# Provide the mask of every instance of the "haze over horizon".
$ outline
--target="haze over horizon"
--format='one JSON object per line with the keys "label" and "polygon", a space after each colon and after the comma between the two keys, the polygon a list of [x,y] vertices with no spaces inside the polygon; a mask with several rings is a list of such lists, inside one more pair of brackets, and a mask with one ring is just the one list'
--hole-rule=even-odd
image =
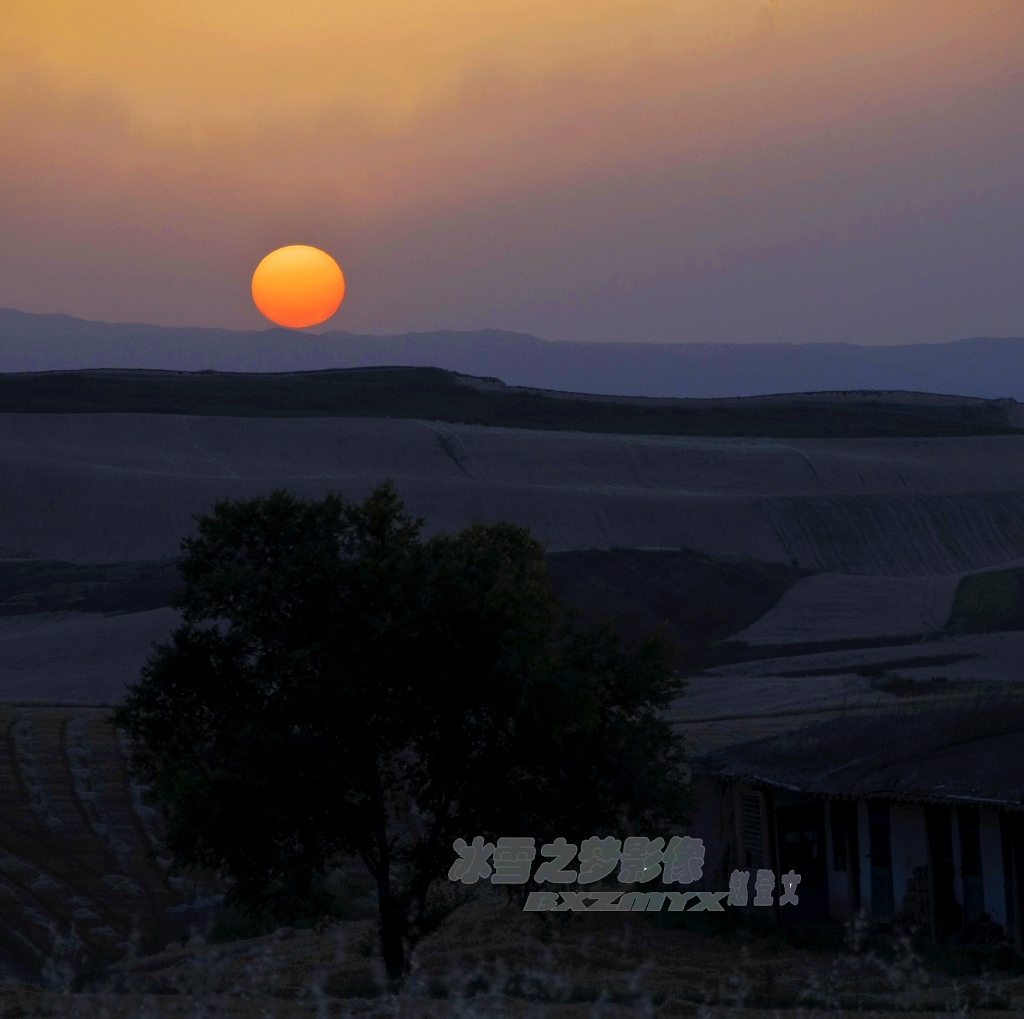
{"label": "haze over horizon", "polygon": [[321,328],[362,334],[493,328],[574,341],[911,344],[1024,333],[1024,5],[1017,0],[832,0],[644,0],[531,0],[482,6],[463,0],[406,0],[360,8],[314,0],[297,10],[262,0],[193,6],[183,18],[173,8],[100,0],[79,11],[62,0],[8,0],[0,21],[0,306],[111,321],[248,329],[263,326],[247,292],[252,269],[267,251],[289,242],[318,245],[339,259],[351,287],[339,313]]}
{"label": "haze over horizon", "polygon": [[509,385],[608,395],[660,397],[726,397],[843,390],[896,390],[1024,401],[1024,338],[973,337],[944,343],[870,346],[832,343],[754,344],[595,343],[545,340],[529,334],[490,329],[470,331],[445,330],[363,335],[336,329],[316,333],[271,327],[245,331],[89,321],[63,315],[37,315],[0,307],[0,373],[108,368],[186,371],[277,372],[402,365],[441,368],[470,375],[496,377]]}

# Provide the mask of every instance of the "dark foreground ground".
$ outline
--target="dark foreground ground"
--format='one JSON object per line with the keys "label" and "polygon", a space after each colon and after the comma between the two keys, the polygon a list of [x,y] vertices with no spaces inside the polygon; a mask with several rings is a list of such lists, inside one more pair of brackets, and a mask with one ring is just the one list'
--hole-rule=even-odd
{"label": "dark foreground ground", "polygon": [[736,910],[719,919],[732,927],[686,929],[675,915],[528,915],[492,894],[464,904],[418,947],[408,988],[398,997],[386,993],[378,960],[372,900],[364,874],[355,869],[342,875],[338,888],[344,919],[325,932],[281,930],[254,937],[251,924],[224,911],[210,875],[170,876],[159,843],[159,823],[129,779],[116,735],[98,707],[6,707],[0,713],[0,1018],[20,1016],[117,1017],[170,1016],[744,1016],[1024,1014],[1024,963],[996,947],[916,948],[904,933],[825,928],[757,929],[735,922]]}
{"label": "dark foreground ground", "polygon": [[0,1016],[136,1017],[147,1016],[644,1016],[765,1017],[772,1016],[1021,1015],[1024,1011],[1024,974],[980,971],[986,967],[965,955],[925,961],[906,939],[895,935],[860,937],[853,931],[842,949],[795,948],[779,935],[759,936],[743,928],[717,935],[672,928],[666,921],[628,915],[548,917],[526,914],[495,900],[464,905],[420,946],[406,991],[392,996],[383,989],[372,921],[341,923],[324,933],[284,929],[260,938],[210,945],[197,936],[188,945],[148,957],[126,959],[101,975],[94,987],[78,991],[0,985]]}

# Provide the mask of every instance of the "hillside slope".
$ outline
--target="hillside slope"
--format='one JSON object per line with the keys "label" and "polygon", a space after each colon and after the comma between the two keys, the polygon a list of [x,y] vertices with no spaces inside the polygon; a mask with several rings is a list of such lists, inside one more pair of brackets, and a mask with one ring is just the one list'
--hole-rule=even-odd
{"label": "hillside slope", "polygon": [[918,439],[802,439],[785,441],[540,431],[365,418],[279,418],[95,414],[0,414],[0,533],[8,552],[81,564],[171,559],[193,526],[192,517],[223,497],[246,497],[284,487],[309,496],[335,490],[359,499],[382,478],[392,478],[412,511],[427,518],[428,531],[459,529],[474,518],[510,520],[529,527],[555,551],[596,548],[690,548],[715,555],[746,556],[821,572],[932,576],[994,567],[1024,556],[1024,437],[1016,435]]}
{"label": "hillside slope", "polygon": [[[126,685],[135,682],[155,643],[166,641],[181,620],[168,604],[182,585],[174,563],[79,567],[42,560],[0,561],[0,703],[114,704],[122,699]],[[801,573],[791,567],[740,560],[717,560],[686,550],[661,552],[620,549],[556,553],[547,558],[552,587],[566,602],[579,608],[587,622],[612,617],[626,640],[638,640],[663,624],[675,667],[687,669],[715,643],[753,622],[772,606]]]}
{"label": "hillside slope", "polygon": [[814,393],[740,399],[698,400],[592,396],[576,393],[509,387],[497,379],[465,376],[435,368],[392,367],[271,374],[201,372],[113,371],[48,372],[0,375],[0,408],[7,412],[44,413],[159,413],[272,417],[341,416],[423,419],[463,424],[625,434],[790,437],[941,437],[1019,433],[1021,429],[1011,419],[1018,407],[1012,402],[895,392]]}

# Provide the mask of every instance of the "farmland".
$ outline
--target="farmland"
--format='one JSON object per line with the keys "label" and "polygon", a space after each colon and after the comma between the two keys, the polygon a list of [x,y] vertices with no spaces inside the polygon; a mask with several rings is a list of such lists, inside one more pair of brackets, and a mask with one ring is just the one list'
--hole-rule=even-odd
{"label": "farmland", "polygon": [[795,644],[940,633],[950,616],[961,577],[955,574],[930,577],[897,577],[830,574],[816,574],[794,586],[768,611],[751,626],[735,634],[736,640],[755,645]]}
{"label": "farmland", "polygon": [[0,405],[9,411],[40,413],[69,412],[163,413],[197,415],[376,417],[410,418],[462,424],[627,434],[661,434],[703,436],[838,437],[899,436],[910,437],[1006,434],[1020,431],[1012,419],[1013,402],[886,392],[722,399],[657,399],[634,397],[603,397],[508,386],[494,378],[476,378],[436,368],[385,367],[264,374],[258,373],[97,370],[0,374]]}
{"label": "farmland", "polygon": [[[546,541],[554,587],[589,620],[611,614],[629,640],[662,624],[688,688],[671,712],[694,752],[781,731],[836,714],[967,700],[1021,680],[1024,540],[1024,436],[1012,430],[1010,409],[984,403],[975,418],[959,418],[960,403],[923,402],[931,421],[886,436],[824,429],[816,402],[792,398],[788,405],[810,411],[789,435],[673,434],[681,418],[661,417],[663,432],[610,431],[623,401],[561,400],[588,408],[547,428],[410,417],[425,404],[395,408],[384,385],[374,413],[279,415],[255,404],[220,414],[187,413],[113,412],[94,406],[77,413],[35,413],[26,406],[0,414],[0,800],[0,962],[8,973],[46,979],[54,989],[96,981],[96,993],[74,999],[97,1014],[131,1014],[145,1000],[184,1005],[198,964],[204,969],[203,1007],[239,1015],[242,983],[281,1014],[315,1014],[300,973],[323,975],[320,1001],[373,1014],[381,1002],[363,995],[373,978],[359,921],[343,925],[325,941],[304,932],[216,946],[179,943],[206,922],[220,889],[209,875],[166,882],[157,821],[128,776],[118,739],[103,717],[178,619],[169,603],[178,585],[175,558],[197,515],[223,497],[245,498],[283,487],[310,497],[333,490],[358,499],[387,476],[430,533],[459,529],[473,519],[511,519]],[[697,1001],[722,1006],[723,969],[677,972],[660,955],[643,1000],[669,1014],[696,1014]],[[459,947],[484,906],[471,906],[424,946],[423,965],[436,967],[461,995],[458,973],[488,969],[488,958],[465,959]],[[580,972],[579,994],[612,996],[623,1014],[636,1004],[623,984],[599,984],[605,963]],[[748,1004],[783,1000],[761,987],[765,964],[746,969],[718,945],[719,965],[748,974]],[[786,956],[794,994],[813,988],[818,960]],[[699,955],[709,943],[676,930],[673,943]],[[587,954],[571,937],[556,949],[568,959]],[[844,1000],[866,1007],[851,976]],[[444,383],[486,394],[485,381]],[[580,935],[603,960],[606,944]],[[29,1007],[53,1007],[41,992]],[[846,410],[865,401],[835,397]],[[414,1007],[432,1008],[425,989]]]}
{"label": "farmland", "polygon": [[[333,489],[358,499],[383,477],[392,477],[411,511],[425,517],[427,533],[461,528],[472,519],[508,519],[528,527],[549,545],[555,574],[575,603],[612,612],[633,632],[666,620],[673,640],[685,651],[694,628],[717,641],[737,641],[716,664],[872,645],[875,665],[894,659],[886,647],[953,631],[1014,628],[1017,576],[978,572],[1014,569],[1024,550],[1024,436],[1002,435],[914,438],[736,438],[551,431],[365,417],[252,417],[96,413],[0,415],[0,520],[5,548],[0,566],[0,690],[7,701],[113,702],[175,620],[167,605],[175,582],[173,560],[194,525],[192,517],[225,496],[243,498],[283,487],[311,497]],[[951,680],[1004,678],[1012,661],[997,642],[937,673]],[[807,668],[839,669],[841,661],[811,659]],[[851,658],[851,674],[873,663]],[[714,713],[729,713],[726,691]],[[793,700],[780,689],[777,710]],[[734,607],[716,618],[714,605]]]}
{"label": "farmland", "polygon": [[[426,532],[458,529],[473,519],[508,519],[527,526],[548,545],[556,578],[583,610],[603,608],[635,632],[666,620],[671,638],[685,651],[695,628],[716,641],[735,640],[716,664],[871,645],[876,665],[895,658],[886,647],[944,634],[952,615],[957,633],[986,628],[1005,629],[1008,582],[966,577],[979,571],[1012,569],[1024,552],[1024,439],[1009,435],[932,438],[744,438],[614,434],[501,428],[382,418],[276,417],[93,413],[0,415],[0,557],[0,695],[10,702],[112,703],[176,620],[167,605],[175,583],[173,559],[194,525],[192,517],[225,496],[246,498],[282,486],[311,497],[333,489],[358,499],[383,477],[392,477],[411,511],[426,518]],[[917,670],[913,676],[986,681],[1014,674],[998,640],[941,671]],[[823,687],[793,696],[806,680],[790,677],[787,688],[764,683],[756,701],[765,710],[820,703]],[[710,714],[733,714],[742,696],[719,685]],[[854,657],[845,682],[879,695],[856,671],[873,663]],[[841,661],[811,659],[803,671],[821,666],[835,676]],[[746,675],[768,675],[775,666],[749,667]],[[1003,602],[992,602],[991,583],[997,583]],[[775,708],[763,700],[774,688]]]}
{"label": "farmland", "polygon": [[97,709],[0,708],[0,931],[0,959],[8,971],[29,976],[48,973],[54,981],[134,952],[156,948],[205,920],[204,898],[218,891],[208,879],[175,878],[166,886],[167,862],[157,854],[159,828],[153,811],[144,806],[128,774],[116,734]]}
{"label": "farmland", "polygon": [[470,520],[506,518],[530,527],[554,551],[596,548],[688,548],[715,555],[742,556],[824,572],[898,576],[932,576],[1000,567],[1024,555],[1024,466],[1024,437],[1013,435],[910,439],[756,439],[606,434],[497,428],[378,418],[257,418],[99,414],[0,414],[0,523],[8,556],[97,564],[164,560],[176,555],[195,515],[221,497],[249,497],[281,486],[312,497],[331,489],[359,498],[385,476],[393,479],[412,512],[426,517],[429,531],[458,529]]}

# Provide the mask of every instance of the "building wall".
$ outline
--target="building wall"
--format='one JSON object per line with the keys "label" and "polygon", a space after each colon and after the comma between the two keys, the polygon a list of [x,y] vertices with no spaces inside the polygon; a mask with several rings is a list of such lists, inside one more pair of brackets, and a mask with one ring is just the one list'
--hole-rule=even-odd
{"label": "building wall", "polygon": [[859,858],[860,881],[862,909],[869,918],[872,914],[871,905],[871,869],[870,836],[868,820],[868,805],[866,800],[860,800],[857,804]]}
{"label": "building wall", "polygon": [[833,843],[832,821],[831,814],[831,800],[825,800],[825,848],[827,869],[830,910],[832,916],[839,919],[848,919],[848,889],[847,872],[835,871],[834,864],[836,848]]}
{"label": "building wall", "polygon": [[[703,778],[693,781],[694,809],[688,830],[705,841],[706,852],[703,888],[726,888],[732,868],[747,869],[744,830],[759,841],[757,866],[772,867],[775,856],[765,799],[760,788],[745,782]],[[907,914],[923,924],[934,910],[926,868],[930,865],[925,805],[889,803],[889,823],[894,906],[897,914]],[[859,874],[861,910],[871,919],[872,862],[867,799],[856,801],[858,858],[847,860],[847,871],[836,871],[829,800],[825,802],[825,848],[830,914],[837,919],[849,919],[849,886],[853,873]],[[985,913],[1006,930],[1006,891],[1000,821],[1001,811],[985,807],[978,815]],[[963,906],[962,859],[958,808],[950,808],[954,878],[952,891],[958,905]],[[779,793],[769,798],[776,806],[813,801],[813,797]],[[756,801],[760,822],[759,830],[749,808]]]}
{"label": "building wall", "polygon": [[1006,930],[1007,925],[1005,883],[1000,832],[999,812],[992,809],[983,809],[980,813],[980,833],[985,906],[987,916]]}
{"label": "building wall", "polygon": [[737,849],[734,831],[733,798],[731,786],[718,779],[698,776],[691,781],[693,805],[686,831],[692,836],[702,839],[705,847],[705,858],[702,880],[690,887],[711,890],[728,888],[728,875],[736,865]]}

